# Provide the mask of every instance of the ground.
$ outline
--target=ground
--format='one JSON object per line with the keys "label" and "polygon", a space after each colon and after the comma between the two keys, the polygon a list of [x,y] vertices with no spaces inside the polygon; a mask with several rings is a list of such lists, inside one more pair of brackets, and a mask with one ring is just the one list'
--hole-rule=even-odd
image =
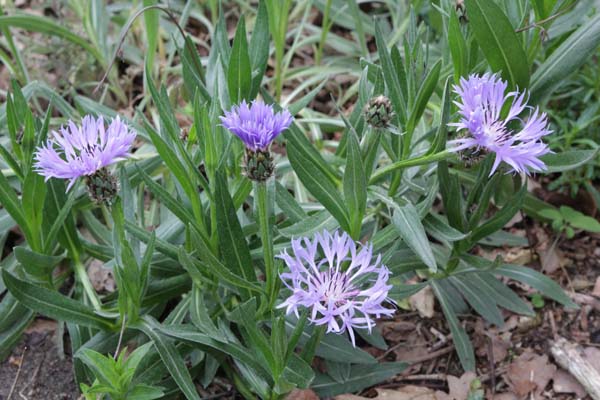
{"label": "ground", "polygon": [[14,348],[12,353],[4,362],[0,363],[0,400],[18,400],[70,400],[79,398],[79,393],[74,378],[71,358],[67,355],[61,355],[56,343],[56,330],[57,326],[55,322],[39,319],[28,330],[18,345]]}

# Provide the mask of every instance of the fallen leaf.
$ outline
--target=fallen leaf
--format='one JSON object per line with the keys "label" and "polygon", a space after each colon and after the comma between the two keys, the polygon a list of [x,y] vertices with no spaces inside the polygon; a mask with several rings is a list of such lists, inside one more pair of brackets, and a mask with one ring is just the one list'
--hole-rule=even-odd
{"label": "fallen leaf", "polygon": [[545,250],[539,250],[538,253],[540,257],[541,267],[542,265],[542,271],[551,274],[555,272],[560,268],[562,262],[562,256],[559,249],[555,246],[551,246],[551,247]]}
{"label": "fallen leaf", "polygon": [[[504,393],[496,394],[493,396],[493,399],[494,400],[518,400],[518,397],[513,393],[508,392]],[[492,397],[488,397],[491,398],[492,398]]]}
{"label": "fallen leaf", "polygon": [[434,310],[435,298],[431,287],[428,286],[426,287],[410,297],[409,299],[411,307],[418,312],[421,317],[426,318],[432,318],[434,315]]}
{"label": "fallen leaf", "polygon": [[508,355],[508,350],[511,346],[511,332],[501,329],[493,327],[486,327],[482,320],[478,320],[475,325],[475,336],[473,342],[476,349],[476,354],[481,357],[487,358],[489,355],[490,339],[492,350],[494,364],[501,362]]}
{"label": "fallen leaf", "polygon": [[[287,395],[286,400],[319,400],[319,398],[317,394],[313,391],[309,389],[299,390],[301,389],[294,389]],[[361,397],[356,396],[359,398]]]}
{"label": "fallen leaf", "polygon": [[44,333],[53,332],[57,330],[58,324],[56,321],[37,318],[30,326],[29,324],[28,328],[24,331],[29,334],[34,333]]}
{"label": "fallen leaf", "polygon": [[104,267],[104,263],[98,260],[94,260],[89,263],[87,271],[91,282],[94,288],[97,292],[104,293],[108,292],[111,293],[115,291],[116,287],[115,281],[110,270]]}
{"label": "fallen leaf", "polygon": [[597,297],[600,297],[600,277],[598,277],[595,282],[595,284],[591,294]]}
{"label": "fallen leaf", "polygon": [[441,391],[436,391],[436,400],[466,400],[469,395],[472,382],[478,377],[472,372],[465,372],[460,378],[453,376],[448,376],[447,380],[449,389],[449,393],[447,394]]}
{"label": "fallen leaf", "polygon": [[552,379],[553,381],[553,389],[555,393],[563,394],[564,393],[574,393],[578,398],[582,398],[586,396],[586,391],[578,381],[571,375],[567,372],[561,369],[557,370]]}
{"label": "fallen leaf", "polygon": [[589,362],[596,370],[600,371],[600,349],[599,349],[595,347],[586,347],[583,352],[583,358]]}
{"label": "fallen leaf", "polygon": [[534,392],[537,398],[545,388],[554,375],[556,370],[556,366],[548,362],[548,355],[541,356],[528,352],[521,354],[515,361],[509,365],[505,378],[507,382],[516,395],[522,397]]}
{"label": "fallen leaf", "polygon": [[[396,390],[380,389],[376,389],[377,396],[371,399],[373,400],[437,400],[434,391],[426,387],[421,387],[412,385],[408,385]],[[335,397],[335,400],[362,400],[368,398],[352,395],[342,395]]]}

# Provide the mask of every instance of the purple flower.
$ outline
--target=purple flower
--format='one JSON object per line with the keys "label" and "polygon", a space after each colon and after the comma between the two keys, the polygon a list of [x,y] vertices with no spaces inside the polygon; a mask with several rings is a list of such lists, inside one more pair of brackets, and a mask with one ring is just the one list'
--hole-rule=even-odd
{"label": "purple flower", "polygon": [[[477,149],[495,153],[495,159],[490,175],[494,173],[499,165],[503,161],[512,167],[513,171],[529,174],[530,170],[539,171],[546,170],[546,165],[538,158],[551,151],[541,138],[553,132],[548,127],[546,113],[540,113],[538,108],[527,106],[527,92],[512,91],[506,94],[507,84],[496,75],[485,74],[482,76],[472,75],[467,79],[461,78],[460,85],[454,85],[454,92],[460,96],[460,101],[454,102],[458,106],[461,117],[460,122],[448,124],[459,129],[466,129],[470,135],[465,137],[449,141],[450,150],[457,151],[473,147]],[[501,115],[504,106],[508,101],[510,106],[505,117]],[[519,117],[526,108],[530,111],[528,116],[523,119]],[[520,130],[512,130],[515,123],[521,126]]]}
{"label": "purple flower", "polygon": [[93,175],[99,170],[128,156],[129,151],[136,136],[135,132],[130,130],[126,124],[121,121],[119,117],[115,119],[105,128],[103,117],[95,118],[89,114],[82,119],[81,127],[70,120],[67,125],[60,128],[60,132],[52,131],[53,137],[36,150],[35,163],[36,172],[46,177],[46,181],[51,177],[70,180],[67,190],[71,188],[78,177]]}
{"label": "purple flower", "polygon": [[264,151],[277,136],[291,125],[293,118],[287,110],[275,113],[271,105],[267,105],[261,100],[254,100],[249,106],[244,100],[241,104],[232,107],[231,111],[226,111],[224,116],[221,117],[222,125],[240,138],[244,143],[247,148],[255,152],[260,150]]}
{"label": "purple flower", "polygon": [[327,332],[341,333],[347,330],[354,345],[355,343],[354,329],[367,328],[370,332],[374,324],[374,318],[391,315],[396,311],[382,306],[392,286],[387,284],[389,271],[385,265],[381,264],[381,255],[373,260],[372,245],[358,246],[348,234],[330,233],[325,231],[321,234],[315,234],[313,240],[306,238],[291,240],[293,257],[284,252],[278,256],[287,264],[290,271],[280,274],[285,286],[293,292],[278,308],[286,307],[286,314],[292,313],[299,317],[298,308],[312,308],[309,319],[315,325],[327,325]]}

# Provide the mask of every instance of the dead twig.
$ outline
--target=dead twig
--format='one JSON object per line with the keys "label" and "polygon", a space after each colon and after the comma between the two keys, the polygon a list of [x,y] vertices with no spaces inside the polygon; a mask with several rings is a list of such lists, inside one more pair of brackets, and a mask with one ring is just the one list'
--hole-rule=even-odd
{"label": "dead twig", "polygon": [[585,389],[588,394],[595,400],[600,400],[600,373],[586,360],[582,357],[575,343],[572,343],[563,338],[551,342],[550,350],[555,360],[560,366],[568,371]]}
{"label": "dead twig", "polygon": [[17,383],[19,379],[23,364],[26,351],[27,351],[27,347],[24,347],[23,352],[20,358],[19,366],[9,393],[7,399],[8,400],[10,400],[15,390]]}

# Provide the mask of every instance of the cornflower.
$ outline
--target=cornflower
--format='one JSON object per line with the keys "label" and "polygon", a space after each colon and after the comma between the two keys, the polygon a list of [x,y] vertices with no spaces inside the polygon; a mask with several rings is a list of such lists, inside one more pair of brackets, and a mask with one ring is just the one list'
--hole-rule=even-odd
{"label": "cornflower", "polygon": [[309,321],[319,326],[326,325],[327,331],[339,334],[347,331],[354,346],[355,342],[354,329],[366,329],[370,332],[375,324],[374,319],[383,316],[391,316],[395,311],[382,305],[388,300],[388,293],[392,286],[387,284],[390,273],[386,266],[382,264],[380,255],[374,258],[372,244],[362,245],[355,243],[348,234],[336,232],[332,234],[326,231],[315,234],[312,240],[306,237],[292,240],[292,256],[285,251],[278,256],[284,261],[289,270],[279,275],[285,285],[292,293],[278,308],[286,308],[286,314],[294,313],[298,317],[300,308],[310,308]]}
{"label": "cornflower", "polygon": [[[548,127],[547,117],[545,113],[540,113],[539,109],[527,105],[527,91],[513,91],[506,93],[507,83],[494,74],[485,74],[481,76],[471,75],[466,79],[461,77],[460,84],[454,86],[454,92],[461,98],[454,103],[459,107],[460,122],[448,124],[468,133],[464,136],[448,142],[450,151],[459,151],[467,149],[473,149],[484,153],[491,152],[495,153],[495,158],[490,175],[494,173],[500,164],[504,162],[510,166],[512,171],[529,175],[531,171],[544,171],[547,167],[539,157],[551,152],[547,145],[541,139],[552,132]],[[523,119],[519,116],[526,110],[530,110],[529,115]],[[509,104],[506,115],[501,114],[507,103]],[[520,129],[515,128],[515,124],[520,125]]]}

